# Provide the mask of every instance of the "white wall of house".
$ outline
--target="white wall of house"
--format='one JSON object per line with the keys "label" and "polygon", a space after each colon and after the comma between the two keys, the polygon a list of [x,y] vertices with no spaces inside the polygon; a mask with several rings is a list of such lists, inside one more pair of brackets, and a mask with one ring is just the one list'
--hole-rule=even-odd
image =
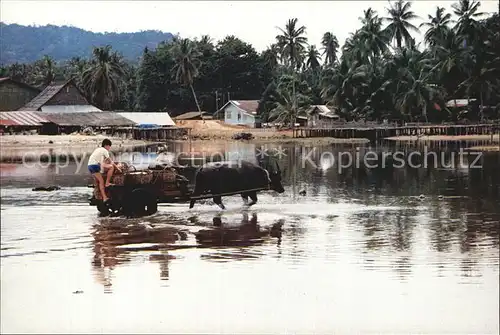
{"label": "white wall of house", "polygon": [[224,122],[228,124],[241,125],[245,125],[249,127],[255,127],[255,118],[254,116],[243,111],[231,104],[224,109]]}

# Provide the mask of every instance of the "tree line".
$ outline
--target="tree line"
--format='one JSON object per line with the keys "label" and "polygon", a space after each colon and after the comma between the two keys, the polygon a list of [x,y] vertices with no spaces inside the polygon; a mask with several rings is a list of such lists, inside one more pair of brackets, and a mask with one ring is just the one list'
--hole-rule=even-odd
{"label": "tree line", "polygon": [[[153,111],[167,111],[174,115],[189,111],[205,111],[212,113],[229,100],[260,100],[259,113],[262,120],[292,121],[312,104],[328,104],[345,120],[454,121],[460,119],[477,120],[500,117],[500,21],[498,13],[486,18],[486,14],[480,12],[480,1],[460,0],[452,5],[451,13],[440,7],[426,18],[419,18],[412,10],[412,1],[398,0],[390,4],[385,13],[378,13],[371,8],[364,10],[360,19],[360,28],[351,34],[341,47],[334,32],[325,32],[319,48],[308,41],[306,28],[295,18],[288,20],[282,28],[278,28],[275,42],[260,54],[251,45],[231,35],[216,43],[207,35],[192,39],[175,37],[170,41],[161,43],[154,49],[145,48],[139,64],[131,64],[109,46],[94,47],[92,59],[75,58],[59,64],[47,56],[31,64],[13,64],[1,69],[1,75],[41,87],[57,80],[73,79],[93,104],[108,110]],[[470,99],[471,105],[465,110],[447,108],[446,102],[453,99]],[[424,43],[418,46],[412,34],[424,33]]]}

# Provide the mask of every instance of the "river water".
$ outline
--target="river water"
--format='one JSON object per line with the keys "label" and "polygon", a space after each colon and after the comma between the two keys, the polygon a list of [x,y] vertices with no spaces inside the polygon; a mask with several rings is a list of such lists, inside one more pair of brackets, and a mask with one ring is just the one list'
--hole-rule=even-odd
{"label": "river water", "polygon": [[[189,210],[187,204],[161,204],[157,214],[139,219],[101,218],[87,200],[92,191],[85,186],[90,182],[85,167],[78,169],[78,161],[46,167],[42,164],[1,164],[1,332],[66,332],[277,333],[366,333],[499,334],[499,283],[500,155],[496,153],[483,154],[474,168],[471,155],[458,164],[457,150],[437,151],[438,165],[394,167],[394,161],[383,168],[370,166],[364,161],[346,167],[347,153],[364,157],[369,150],[376,158],[395,149],[385,147],[355,149],[355,145],[313,147],[274,145],[265,153],[274,152],[283,172],[285,194],[261,193],[257,205],[245,209],[239,196],[222,198],[228,210],[222,211],[208,199]],[[225,143],[215,149],[252,159],[264,151],[258,145]],[[196,144],[171,145],[171,151],[215,151]],[[63,189],[53,192],[32,192],[31,187],[58,183]],[[403,147],[405,158],[415,149]],[[142,155],[150,160],[155,155]]]}

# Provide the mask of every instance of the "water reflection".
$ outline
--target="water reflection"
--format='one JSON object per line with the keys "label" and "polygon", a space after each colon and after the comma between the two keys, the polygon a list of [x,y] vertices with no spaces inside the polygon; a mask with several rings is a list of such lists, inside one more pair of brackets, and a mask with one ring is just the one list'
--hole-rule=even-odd
{"label": "water reflection", "polygon": [[[158,214],[140,219],[98,218],[95,209],[85,203],[91,190],[81,187],[71,187],[87,177],[72,175],[71,165],[64,172],[64,178],[49,169],[38,170],[38,175],[25,170],[13,172],[12,166],[2,166],[2,181],[10,179],[10,187],[2,189],[2,294],[13,292],[5,304],[13,320],[28,307],[34,316],[39,307],[30,297],[42,295],[50,300],[61,287],[71,286],[71,292],[81,288],[85,293],[75,299],[87,298],[94,304],[112,300],[119,316],[129,309],[127,302],[138,297],[162,296],[168,299],[156,299],[152,309],[162,311],[160,316],[149,314],[140,317],[150,318],[142,324],[161,324],[166,309],[175,324],[180,317],[192,318],[192,311],[211,311],[218,301],[233,305],[243,302],[248,324],[257,324],[271,315],[268,325],[295,312],[294,317],[283,321],[292,332],[305,329],[296,321],[305,319],[311,324],[325,324],[325,332],[332,332],[337,321],[355,332],[422,332],[443,333],[446,329],[458,333],[493,333],[497,332],[499,243],[500,229],[500,154],[489,154],[482,157],[480,170],[458,166],[454,168],[433,165],[425,168],[400,167],[370,168],[364,163],[339,169],[338,162],[321,156],[321,152],[356,152],[356,147],[325,146],[317,148],[318,154],[310,159],[318,165],[301,164],[302,146],[286,146],[289,155],[278,159],[284,174],[285,193],[281,195],[263,192],[255,206],[249,209],[242,207],[240,196],[226,197],[227,211],[221,212],[208,201],[189,211],[186,204],[160,205]],[[75,278],[60,276],[50,281],[56,284],[45,290],[31,288],[34,274],[42,278],[55,268],[74,273],[93,284],[86,285],[83,279],[74,287]],[[52,178],[68,183],[61,191],[45,193],[30,192],[35,179],[55,184]],[[72,301],[61,298],[57,303],[78,310]],[[374,316],[360,323],[354,316],[361,314]],[[114,292],[107,299],[98,300],[104,286],[105,292]],[[210,150],[211,143],[205,143],[205,149],[193,145],[192,151]],[[445,162],[448,166],[454,158],[445,151]],[[255,147],[238,144],[229,149],[236,150],[241,146],[256,151]],[[96,286],[100,294],[90,295],[92,285]],[[379,157],[389,149],[378,147]],[[304,197],[298,193],[302,188],[307,192]],[[184,150],[185,142],[174,150]],[[18,188],[24,182],[29,188]],[[152,306],[149,299],[144,308]],[[119,323],[118,317],[109,322]],[[41,278],[39,285],[47,285]],[[91,265],[92,275],[86,270]]]}
{"label": "water reflection", "polygon": [[195,233],[196,239],[200,246],[207,247],[213,247],[214,250],[201,255],[202,259],[214,261],[248,260],[257,259],[263,256],[264,252],[255,248],[257,246],[274,239],[279,247],[281,243],[283,220],[278,220],[267,226],[262,226],[258,224],[257,213],[242,212],[242,220],[236,221],[234,220],[228,220],[221,215],[217,215],[213,217],[213,226],[207,229],[202,229]]}
{"label": "water reflection", "polygon": [[250,217],[248,212],[242,212],[242,218],[239,224],[235,226],[234,223],[223,222],[223,218],[222,214],[213,217],[213,227],[210,229],[204,229],[199,231],[195,234],[197,242],[204,246],[248,246],[264,242],[267,237],[271,236],[271,230],[274,236],[279,238],[281,236],[281,232],[280,228],[283,224],[283,222],[279,222],[269,227],[262,227],[258,224],[257,217],[257,213],[252,213]]}
{"label": "water reflection", "polygon": [[97,280],[110,292],[112,273],[116,267],[125,263],[132,261],[134,256],[138,256],[143,252],[155,252],[149,254],[149,260],[158,263],[160,268],[160,277],[163,281],[168,279],[168,263],[173,257],[168,254],[169,245],[176,243],[178,241],[186,240],[187,236],[185,231],[171,227],[159,226],[154,226],[146,222],[129,222],[126,220],[111,220],[101,219],[98,223],[94,225],[92,230],[94,255],[92,260],[93,270]]}
{"label": "water reflection", "polygon": [[[269,226],[261,226],[258,222],[257,213],[241,212],[239,221],[234,219],[239,215],[224,215],[220,213],[214,216],[211,224],[196,216],[185,219],[176,219],[169,215],[161,214],[150,218],[146,221],[137,220],[133,221],[120,219],[101,219],[92,227],[93,245],[93,263],[95,279],[111,292],[113,270],[117,267],[131,262],[142,255],[147,255],[149,261],[158,262],[160,269],[160,279],[168,280],[169,271],[168,266],[170,260],[175,258],[168,251],[189,248],[212,248],[216,251],[200,255],[202,259],[213,260],[232,260],[257,258],[263,253],[256,253],[251,247],[273,239],[278,246],[281,242],[282,228],[285,220],[278,220]],[[195,241],[187,240],[191,235],[195,237]],[[221,251],[220,247],[231,247],[225,250]],[[196,221],[196,225],[189,224]]]}
{"label": "water reflection", "polygon": [[[327,189],[330,197],[335,198],[338,191],[349,197],[377,200],[376,195],[397,196],[439,195],[448,196],[470,196],[488,198],[500,203],[500,174],[496,171],[500,165],[500,155],[496,153],[484,153],[476,163],[476,155],[460,156],[452,151],[432,152],[439,157],[436,162],[430,154],[426,167],[414,168],[415,164],[422,164],[427,153],[422,149],[407,147],[397,157],[407,162],[411,161],[413,165],[409,164],[400,167],[394,157],[395,148],[387,147],[375,147],[327,145],[314,147],[308,146],[267,144],[265,149],[268,156],[262,156],[262,147],[256,144],[223,142],[168,143],[168,154],[192,153],[199,158],[211,159],[211,154],[215,152],[221,153],[227,159],[236,156],[252,160],[261,158],[277,160],[282,168],[284,186],[289,186],[293,199],[297,199],[297,193],[304,188],[309,188],[312,193],[317,195],[322,188]],[[91,180],[86,169],[86,160],[80,162],[70,162],[66,165],[42,165],[33,167],[9,164],[0,164],[0,175],[2,186],[23,187],[32,187],[42,184],[58,184],[62,186],[85,186]],[[124,149],[120,152],[128,155],[132,152],[141,153],[139,168],[147,167],[156,157],[157,146],[153,146]],[[188,156],[178,162],[182,165],[198,165],[202,161],[193,161]],[[186,178],[194,180],[195,167],[185,170]],[[466,167],[473,164],[483,166],[479,169]],[[446,167],[452,160],[454,163],[452,168]],[[285,154],[278,155],[279,150]],[[353,164],[348,164],[351,159]]]}

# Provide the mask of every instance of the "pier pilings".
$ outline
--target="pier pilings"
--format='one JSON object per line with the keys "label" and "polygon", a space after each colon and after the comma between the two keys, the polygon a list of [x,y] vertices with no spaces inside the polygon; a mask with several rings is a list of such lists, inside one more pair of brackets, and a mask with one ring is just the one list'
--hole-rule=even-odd
{"label": "pier pilings", "polygon": [[293,138],[299,138],[322,137],[330,137],[342,139],[355,138],[364,138],[374,142],[378,140],[390,137],[409,136],[436,136],[434,135],[449,136],[478,135],[491,135],[499,130],[499,126],[494,124],[476,124],[474,125],[430,125],[420,126],[364,127],[348,127],[326,128],[295,128],[293,131]]}

